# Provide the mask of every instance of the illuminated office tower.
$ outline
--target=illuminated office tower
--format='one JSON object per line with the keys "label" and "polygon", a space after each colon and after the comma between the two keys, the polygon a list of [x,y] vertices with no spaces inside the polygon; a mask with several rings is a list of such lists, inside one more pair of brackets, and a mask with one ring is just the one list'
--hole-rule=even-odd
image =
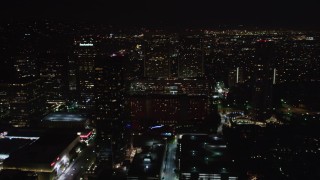
{"label": "illuminated office tower", "polygon": [[179,68],[178,73],[179,71],[179,77],[184,78],[198,77],[202,77],[203,75],[203,56],[202,45],[202,41],[201,37],[194,35],[195,36],[188,35],[183,37],[182,37],[179,43],[180,44],[179,51]]}
{"label": "illuminated office tower", "polygon": [[[77,95],[78,95],[78,99],[79,107],[84,110],[91,110],[94,106],[94,80],[95,70],[94,68],[95,64],[95,60],[98,54],[97,41],[91,36],[83,36],[75,40],[74,45],[75,46],[74,51],[74,61],[69,61],[69,67],[70,65],[69,74],[69,89],[75,90],[73,89],[76,88]],[[74,85],[74,80],[76,80],[76,87]],[[76,76],[73,75],[76,74]]]}
{"label": "illuminated office tower", "polygon": [[175,35],[159,34],[151,34],[146,39],[146,48],[145,53],[146,51],[145,62],[145,77],[154,78],[164,78],[173,77],[177,76],[177,57],[178,55],[176,47],[177,45],[177,40]]}

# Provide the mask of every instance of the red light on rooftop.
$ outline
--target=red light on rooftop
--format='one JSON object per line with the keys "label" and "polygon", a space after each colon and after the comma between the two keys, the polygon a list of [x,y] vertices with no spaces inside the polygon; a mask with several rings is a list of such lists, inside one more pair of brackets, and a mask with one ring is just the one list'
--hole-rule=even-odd
{"label": "red light on rooftop", "polygon": [[92,132],[91,130],[88,134],[84,135],[80,135],[80,138],[88,138],[92,133]]}

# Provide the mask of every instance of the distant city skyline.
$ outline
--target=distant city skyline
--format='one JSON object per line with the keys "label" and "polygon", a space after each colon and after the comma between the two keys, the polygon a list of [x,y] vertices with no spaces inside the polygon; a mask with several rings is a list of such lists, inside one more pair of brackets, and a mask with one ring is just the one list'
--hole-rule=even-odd
{"label": "distant city skyline", "polygon": [[184,180],[189,179],[320,179],[320,151],[320,50],[320,32],[316,6],[304,2],[294,4],[270,2],[222,2],[210,3],[203,0],[189,2],[160,0],[132,2],[70,0],[66,2],[59,0],[53,2],[33,0],[14,0],[3,4],[0,8],[0,179],[132,179]]}

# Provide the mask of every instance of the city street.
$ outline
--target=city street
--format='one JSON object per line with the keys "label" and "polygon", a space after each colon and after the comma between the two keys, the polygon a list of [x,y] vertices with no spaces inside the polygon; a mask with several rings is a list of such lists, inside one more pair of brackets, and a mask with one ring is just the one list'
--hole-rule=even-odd
{"label": "city street", "polygon": [[167,180],[173,180],[178,179],[177,175],[175,172],[176,166],[175,161],[176,157],[177,139],[178,138],[174,138],[173,140],[167,143],[166,153],[164,158],[163,167],[162,165],[161,175],[162,179]]}
{"label": "city street", "polygon": [[90,165],[90,164],[94,162],[95,158],[94,145],[91,145],[86,148],[80,153],[78,158],[73,161],[65,171],[58,179],[61,180],[76,180],[80,179],[81,175],[85,172]]}

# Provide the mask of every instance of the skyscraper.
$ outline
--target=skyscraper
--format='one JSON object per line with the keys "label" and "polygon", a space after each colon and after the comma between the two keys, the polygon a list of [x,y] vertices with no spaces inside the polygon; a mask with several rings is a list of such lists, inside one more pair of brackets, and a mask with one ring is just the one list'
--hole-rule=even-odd
{"label": "skyscraper", "polygon": [[274,73],[274,46],[274,42],[269,40],[260,40],[255,43],[256,49],[255,62],[254,64],[252,84],[253,89],[252,98],[252,105],[254,112],[258,119],[268,118],[272,109],[272,93]]}
{"label": "skyscraper", "polygon": [[120,162],[125,154],[126,136],[124,129],[125,124],[124,113],[125,100],[124,96],[125,91],[124,76],[125,71],[124,64],[127,59],[122,56],[116,56],[110,57],[102,56],[97,59],[96,63],[95,72],[96,76],[95,81],[95,95],[96,93],[95,102],[96,121],[97,131],[97,155],[99,163],[110,163],[113,165]]}
{"label": "skyscraper", "polygon": [[65,100],[67,96],[67,84],[68,80],[67,71],[67,65],[66,67],[68,55],[61,53],[60,53],[53,49],[49,49],[46,51],[41,53],[41,55],[39,59],[40,69],[40,77],[43,79],[44,87],[46,94],[46,99],[48,103],[52,103]]}
{"label": "skyscraper", "polygon": [[158,34],[153,34],[146,38],[146,44],[145,71],[145,77],[154,78],[165,78],[177,76],[177,58],[178,54],[177,51],[177,47],[176,47],[178,43],[176,36],[173,34],[167,35],[169,34],[159,33],[161,34],[156,33]]}
{"label": "skyscraper", "polygon": [[[79,107],[82,109],[91,110],[94,106],[94,79],[95,68],[94,68],[96,56],[98,55],[98,46],[97,48],[98,41],[92,36],[82,36],[75,40],[74,44],[75,48],[74,52],[75,58],[74,56],[75,61],[69,61],[70,70],[69,71],[69,81],[70,79],[69,89],[74,89],[74,81],[76,78],[76,91],[78,95]],[[76,74],[76,76],[73,75]]]}
{"label": "skyscraper", "polygon": [[203,58],[202,41],[201,37],[198,36],[200,35],[187,35],[182,37],[179,44],[180,44],[179,51],[179,70],[178,70],[180,79],[181,78],[200,77],[204,76]]}
{"label": "skyscraper", "polygon": [[43,91],[43,83],[39,76],[38,65],[38,57],[35,49],[32,44],[36,42],[36,40],[32,34],[27,33],[22,36],[16,37],[19,42],[17,46],[10,46],[3,57],[3,59],[0,70],[1,74],[0,82],[1,102],[1,116],[6,118],[4,123],[15,127],[25,127],[32,126],[43,114],[45,110],[44,102],[45,102]]}

